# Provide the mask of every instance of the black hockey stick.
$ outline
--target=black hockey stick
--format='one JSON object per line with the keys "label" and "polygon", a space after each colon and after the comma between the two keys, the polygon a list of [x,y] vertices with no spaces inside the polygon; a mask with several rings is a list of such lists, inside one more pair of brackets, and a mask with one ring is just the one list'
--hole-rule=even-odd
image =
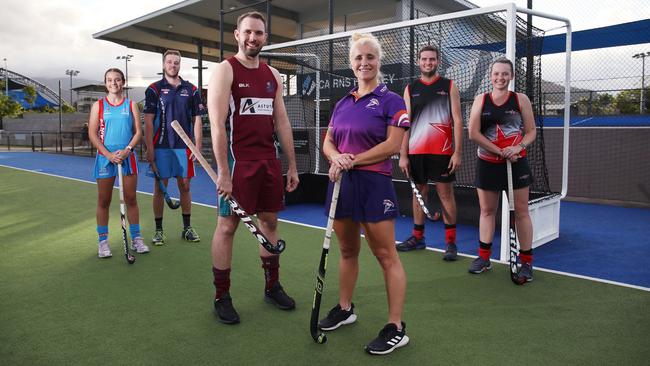
{"label": "black hockey stick", "polygon": [[440,219],[441,214],[437,211],[432,215],[428,209],[420,192],[411,178],[408,178],[412,191],[422,210],[427,218],[432,221],[436,221]]}
{"label": "black hockey stick", "polygon": [[170,197],[164,184],[160,176],[155,162],[152,162],[150,165],[155,177],[159,189],[163,194],[165,200],[170,209],[178,209],[180,206],[180,201],[175,201]]}
{"label": "black hockey stick", "polygon": [[517,257],[519,250],[519,246],[516,234],[516,225],[514,203],[513,181],[512,164],[510,160],[507,160],[506,165],[507,163],[508,196],[509,214],[509,257],[510,277],[513,283],[520,285],[525,284],[525,279],[520,279],[518,274]]}
{"label": "black hockey stick", "polygon": [[321,344],[327,342],[327,337],[325,333],[318,331],[319,312],[320,310],[321,300],[324,287],[324,281],[326,270],[331,237],[340,188],[341,178],[339,177],[334,186],[331,201],[328,217],[327,225],[316,279],[316,284],[310,322],[310,332],[314,342]]}
{"label": "black hockey stick", "polygon": [[125,211],[125,205],[123,185],[122,163],[117,163],[118,175],[119,190],[120,202],[120,218],[122,230],[122,235],[125,257],[129,264],[133,264],[135,261],[135,257],[129,252],[126,226]]}
{"label": "black hockey stick", "polygon": [[[241,219],[244,224],[263,247],[269,252],[273,254],[279,254],[284,250],[286,245],[284,241],[279,239],[277,245],[273,245],[260,230],[252,219],[246,213],[232,196],[230,198],[226,199],[235,214]],[[215,184],[216,186],[218,177],[216,173],[202,155],[184,131],[178,122],[175,119],[171,124],[172,127],[189,148]]]}

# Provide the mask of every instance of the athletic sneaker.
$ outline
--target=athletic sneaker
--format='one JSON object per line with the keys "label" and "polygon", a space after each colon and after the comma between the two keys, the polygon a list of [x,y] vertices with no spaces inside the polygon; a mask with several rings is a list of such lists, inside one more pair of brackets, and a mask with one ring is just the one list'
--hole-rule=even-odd
{"label": "athletic sneaker", "polygon": [[533,281],[533,269],[532,264],[528,263],[522,263],[521,267],[518,272],[518,277],[521,279],[525,279],[526,282],[530,282]]}
{"label": "athletic sneaker", "polygon": [[130,249],[135,251],[139,254],[147,253],[151,251],[150,250],[148,246],[144,244],[143,238],[141,237],[137,237],[133,239],[131,244]]}
{"label": "athletic sneaker", "polygon": [[98,249],[98,257],[101,258],[107,258],[112,257],[112,255],[108,240],[103,240],[99,242]]}
{"label": "athletic sneaker", "polygon": [[271,303],[281,310],[291,310],[295,309],[295,303],[294,299],[289,296],[283,289],[283,288],[279,282],[276,282],[270,290],[265,290],[265,294],[264,299],[267,303]]}
{"label": "athletic sneaker", "polygon": [[354,305],[352,302],[350,310],[343,310],[339,304],[330,310],[326,317],[319,322],[319,327],[321,330],[328,331],[334,330],[343,325],[351,324],[355,322],[357,318],[356,314],[354,312]]}
{"label": "athletic sneaker", "polygon": [[380,334],[365,347],[365,351],[370,354],[378,355],[382,355],[390,353],[397,348],[402,347],[408,344],[409,338],[405,332],[405,323],[401,321],[402,330],[398,330],[396,325],[392,323],[387,324],[379,333]]}
{"label": "athletic sneaker", "polygon": [[422,249],[426,248],[425,238],[423,236],[422,238],[418,240],[415,236],[410,236],[410,237],[401,243],[396,246],[397,250],[402,251],[409,251],[418,249]]}
{"label": "athletic sneaker", "polygon": [[446,249],[443,258],[443,260],[448,261],[453,261],[457,260],[457,247],[455,243],[447,243]]}
{"label": "athletic sneaker", "polygon": [[471,273],[475,274],[479,274],[483,272],[492,268],[490,259],[486,260],[480,257],[477,257],[471,264],[468,271]]}
{"label": "athletic sneaker", "polygon": [[163,230],[156,230],[152,238],[152,243],[157,246],[160,246],[164,244],[166,239],[165,234],[164,236]]}
{"label": "athletic sneaker", "polygon": [[219,299],[215,299],[214,304],[214,311],[219,321],[225,324],[236,324],[240,322],[239,316],[234,307],[232,303],[232,299],[228,292],[226,292]]}
{"label": "athletic sneaker", "polygon": [[199,242],[200,238],[193,227],[189,226],[185,227],[187,228],[184,228],[181,235],[184,240],[191,242]]}

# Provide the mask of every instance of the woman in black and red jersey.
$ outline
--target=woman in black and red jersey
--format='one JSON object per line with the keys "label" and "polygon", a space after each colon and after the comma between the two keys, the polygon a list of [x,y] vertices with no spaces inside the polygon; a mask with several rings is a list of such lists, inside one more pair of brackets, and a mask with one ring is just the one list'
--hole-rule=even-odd
{"label": "woman in black and red jersey", "polygon": [[517,233],[520,243],[520,261],[522,265],[518,275],[527,281],[533,281],[532,262],[532,224],[528,209],[529,187],[533,179],[526,156],[526,148],[536,139],[536,129],[530,100],[525,94],[512,92],[507,88],[513,77],[513,63],[504,57],[493,62],[490,72],[492,91],[476,96],[471,111],[468,130],[470,139],[478,144],[478,159],[476,171],[476,183],[480,207],[479,236],[479,257],[472,262],[468,272],[476,274],[491,269],[490,255],[495,228],[495,221],[500,192],[507,189],[506,159],[512,163],[515,214]]}

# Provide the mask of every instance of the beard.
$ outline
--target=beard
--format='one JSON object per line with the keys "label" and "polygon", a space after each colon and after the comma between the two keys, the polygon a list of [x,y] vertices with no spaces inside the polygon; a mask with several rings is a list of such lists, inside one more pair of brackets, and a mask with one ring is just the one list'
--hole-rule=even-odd
{"label": "beard", "polygon": [[421,71],[421,74],[426,77],[429,78],[430,78],[436,75],[437,71],[437,66],[430,71],[426,72],[425,71]]}
{"label": "beard", "polygon": [[178,71],[174,74],[170,74],[166,69],[163,70],[164,76],[172,78],[176,78],[178,75],[179,74]]}

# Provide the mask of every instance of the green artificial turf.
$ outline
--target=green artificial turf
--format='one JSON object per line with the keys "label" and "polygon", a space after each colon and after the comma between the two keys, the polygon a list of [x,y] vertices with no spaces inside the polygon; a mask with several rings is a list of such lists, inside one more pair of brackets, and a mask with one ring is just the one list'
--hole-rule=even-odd
{"label": "green artificial turf", "polygon": [[[387,315],[385,292],[379,267],[365,245],[360,257],[361,271],[354,299],[359,321],[330,333],[326,345],[314,344],[309,333],[309,317],[324,231],[281,222],[279,231],[288,244],[281,262],[281,280],[287,292],[296,298],[297,310],[290,312],[280,311],[263,301],[263,277],[256,241],[242,225],[235,238],[231,294],[243,323],[231,327],[217,322],[212,312],[213,288],[210,253],[210,242],[215,225],[215,209],[194,205],[191,218],[203,241],[191,244],[180,240],[181,212],[165,209],[167,244],[137,258],[136,264],[127,265],[122,252],[118,194],[115,189],[109,226],[113,259],[97,259],[95,225],[96,185],[0,167],[0,365],[209,365],[436,365],[647,365],[650,354],[650,293],[537,271],[534,282],[518,288],[509,281],[506,266],[496,265],[491,272],[476,276],[467,273],[469,258],[453,263],[442,262],[440,253],[425,250],[400,254],[409,279],[404,317],[411,344],[385,357],[369,356],[362,350],[385,323]],[[338,252],[335,240],[330,253],[321,317],[337,302]],[[143,235],[149,239],[153,231],[150,195],[138,195]]]}

